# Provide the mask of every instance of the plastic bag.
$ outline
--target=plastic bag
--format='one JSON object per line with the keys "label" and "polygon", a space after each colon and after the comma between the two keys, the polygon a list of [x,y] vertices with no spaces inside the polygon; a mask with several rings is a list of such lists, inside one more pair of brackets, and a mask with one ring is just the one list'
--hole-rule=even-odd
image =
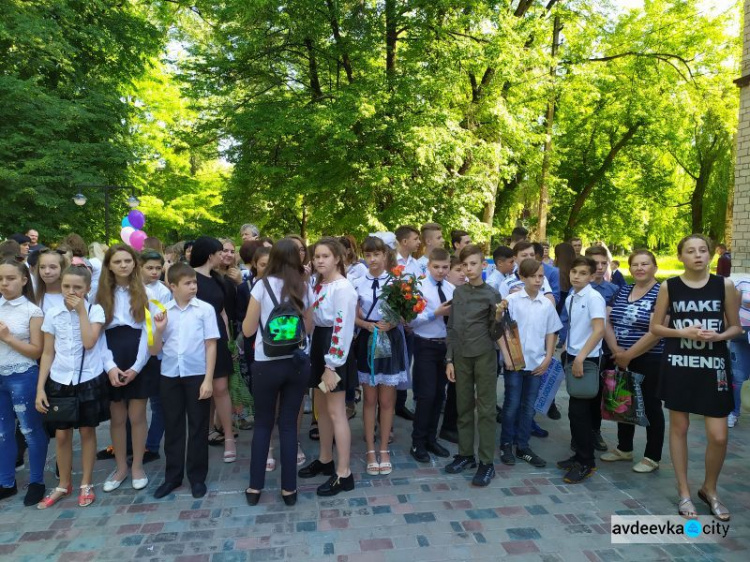
{"label": "plastic bag", "polygon": [[601,408],[602,419],[647,427],[649,423],[645,414],[645,408],[642,390],[643,374],[622,370],[607,370],[602,374],[603,384]]}
{"label": "plastic bag", "polygon": [[368,338],[368,356],[374,359],[380,359],[392,357],[392,352],[391,343],[386,332],[376,329]]}

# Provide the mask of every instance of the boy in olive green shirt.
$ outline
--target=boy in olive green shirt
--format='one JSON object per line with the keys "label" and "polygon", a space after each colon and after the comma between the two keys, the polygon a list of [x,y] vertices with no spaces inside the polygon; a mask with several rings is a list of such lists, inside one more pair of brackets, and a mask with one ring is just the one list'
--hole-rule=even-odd
{"label": "boy in olive green shirt", "polygon": [[482,271],[485,264],[483,253],[479,246],[469,245],[462,249],[459,256],[468,282],[454,291],[451,309],[447,327],[446,375],[450,381],[456,383],[458,419],[458,437],[459,453],[446,468],[446,472],[453,474],[477,466],[474,454],[474,415],[475,405],[478,413],[479,453],[479,466],[472,482],[474,486],[488,486],[495,473],[493,462],[496,431],[496,391],[497,355],[495,343],[500,336],[496,315],[497,305],[502,301],[498,291],[486,284],[482,278]]}

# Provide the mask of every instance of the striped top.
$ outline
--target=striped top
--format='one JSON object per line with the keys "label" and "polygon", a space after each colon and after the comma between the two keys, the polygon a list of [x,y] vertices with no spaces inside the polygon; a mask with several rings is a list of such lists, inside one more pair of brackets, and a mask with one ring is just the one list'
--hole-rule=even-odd
{"label": "striped top", "polygon": [[[634,285],[628,285],[618,292],[611,305],[610,320],[619,346],[625,349],[629,349],[644,335],[649,331],[650,320],[652,315],[659,290],[660,284],[657,282],[644,296],[633,302],[628,301]],[[647,355],[657,355],[662,353],[664,349],[664,340],[662,340],[649,351]]]}
{"label": "striped top", "polygon": [[739,312],[741,325],[745,328],[750,327],[750,280],[746,279],[735,281],[735,285],[740,294],[740,308]]}

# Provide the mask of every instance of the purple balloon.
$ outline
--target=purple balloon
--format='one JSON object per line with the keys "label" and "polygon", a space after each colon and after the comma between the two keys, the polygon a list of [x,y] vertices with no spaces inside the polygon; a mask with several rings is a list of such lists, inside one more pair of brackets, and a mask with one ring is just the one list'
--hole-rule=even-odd
{"label": "purple balloon", "polygon": [[142,251],[145,239],[147,238],[147,234],[141,230],[137,230],[130,235],[129,244],[137,251]]}
{"label": "purple balloon", "polygon": [[129,212],[127,216],[129,222],[132,227],[137,230],[142,229],[145,225],[145,216],[140,210],[134,209]]}

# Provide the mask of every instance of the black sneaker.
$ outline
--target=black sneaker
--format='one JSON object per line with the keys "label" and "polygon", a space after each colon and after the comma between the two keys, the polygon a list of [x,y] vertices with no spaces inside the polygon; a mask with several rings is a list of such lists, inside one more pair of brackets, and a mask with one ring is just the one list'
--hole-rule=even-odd
{"label": "black sneaker", "polygon": [[581,482],[590,476],[595,472],[596,468],[588,465],[583,465],[576,461],[570,468],[563,478],[564,482],[571,484],[576,484]]}
{"label": "black sneaker", "polygon": [[143,457],[143,459],[142,464],[146,464],[160,459],[161,458],[159,453],[153,451],[145,450]]}
{"label": "black sneaker", "polygon": [[27,488],[27,492],[24,499],[24,506],[28,507],[38,505],[43,499],[45,494],[46,488],[43,483],[30,483]]}
{"label": "black sneaker", "polygon": [[309,464],[298,471],[298,476],[301,478],[311,478],[321,474],[328,476],[334,475],[335,471],[335,467],[333,459],[327,463],[323,463],[316,459]]}
{"label": "black sneaker", "polygon": [[608,445],[604,440],[600,432],[594,432],[594,447],[597,451],[604,452],[608,451]]}
{"label": "black sneaker", "polygon": [[443,458],[449,458],[450,454],[449,450],[444,447],[436,441],[432,442],[428,442],[426,447],[428,452],[432,453],[438,457]]}
{"label": "black sneaker", "polygon": [[560,420],[561,418],[561,414],[555,403],[553,402],[548,411],[547,414],[548,417],[553,420]]}
{"label": "black sneaker", "polygon": [[442,429],[439,434],[439,438],[443,440],[454,444],[458,444],[458,432],[455,430],[446,429]]}
{"label": "black sneaker", "polygon": [[341,477],[335,474],[330,477],[325,483],[318,487],[316,492],[318,496],[334,496],[343,491],[352,491],[355,486],[353,475],[350,472],[350,475],[346,477]]}
{"label": "black sneaker", "polygon": [[575,455],[567,459],[559,461],[556,463],[557,467],[564,470],[569,470],[572,466],[578,462],[575,456]]}
{"label": "black sneaker", "polygon": [[545,467],[547,462],[534,453],[529,447],[525,449],[516,449],[516,456],[521,459],[527,462],[533,466],[539,468]]}
{"label": "black sneaker", "polygon": [[431,461],[430,456],[428,452],[424,446],[418,445],[420,446],[412,446],[410,450],[410,454],[417,462],[424,463],[428,463]]}
{"label": "black sneaker", "polygon": [[457,474],[462,472],[467,469],[471,468],[475,468],[477,466],[475,458],[471,456],[454,455],[454,460],[449,464],[445,467],[445,471],[450,474]]}
{"label": "black sneaker", "polygon": [[480,462],[475,475],[471,482],[473,486],[481,487],[485,487],[490,484],[492,479],[495,475],[495,469],[493,463],[485,464]]}
{"label": "black sneaker", "polygon": [[513,453],[513,445],[509,443],[501,446],[501,454],[500,459],[503,464],[511,466],[515,464],[515,457]]}
{"label": "black sneaker", "polygon": [[395,415],[400,417],[408,421],[414,421],[414,413],[405,406],[395,409]]}
{"label": "black sneaker", "polygon": [[0,500],[2,500],[17,494],[17,484],[15,483],[10,487],[4,487],[0,486]]}

